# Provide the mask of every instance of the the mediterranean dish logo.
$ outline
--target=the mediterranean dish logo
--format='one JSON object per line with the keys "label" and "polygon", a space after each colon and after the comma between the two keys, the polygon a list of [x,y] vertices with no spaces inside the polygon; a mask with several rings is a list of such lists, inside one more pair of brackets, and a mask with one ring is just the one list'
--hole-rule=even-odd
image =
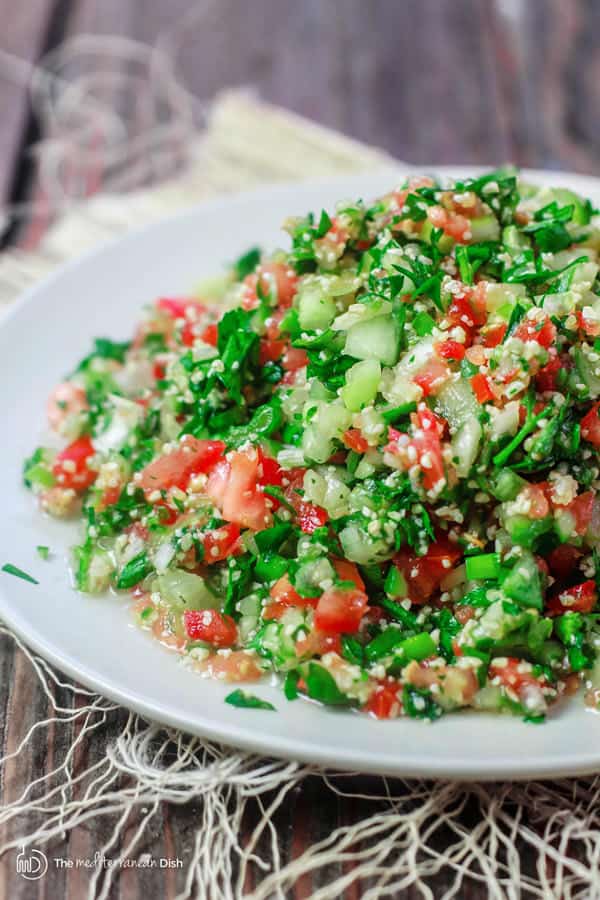
{"label": "the mediterranean dish logo", "polygon": [[48,869],[48,862],[47,858],[43,852],[35,848],[29,848],[26,850],[22,847],[16,859],[16,871],[24,878],[28,880],[37,880],[44,876]]}

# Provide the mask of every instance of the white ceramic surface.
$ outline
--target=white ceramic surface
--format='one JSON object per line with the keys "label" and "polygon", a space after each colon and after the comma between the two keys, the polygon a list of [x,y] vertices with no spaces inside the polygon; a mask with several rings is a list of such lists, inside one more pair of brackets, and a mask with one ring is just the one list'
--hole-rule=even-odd
{"label": "white ceramic surface", "polygon": [[[368,199],[391,188],[400,178],[388,173],[269,188],[205,205],[113,242],[64,268],[22,298],[0,325],[0,407],[2,411],[0,563],[13,562],[39,579],[38,587],[0,572],[0,615],[27,643],[57,667],[88,686],[152,719],[227,743],[269,754],[306,760],[338,768],[408,776],[429,776],[466,779],[522,778],[600,772],[600,716],[586,711],[579,699],[551,715],[544,726],[529,725],[516,718],[471,714],[450,715],[433,724],[403,719],[379,722],[358,714],[328,710],[306,701],[287,702],[277,688],[266,683],[251,690],[276,704],[277,712],[236,709],[222,702],[231,687],[199,678],[132,624],[127,597],[87,598],[71,589],[66,566],[68,547],[77,541],[77,526],[43,518],[21,483],[21,462],[41,440],[46,394],[88,351],[93,336],[128,337],[143,304],[159,295],[185,292],[256,242],[268,248],[287,245],[279,226],[285,216],[332,206],[336,201],[360,196]],[[531,173],[532,179],[571,186],[600,202],[600,181],[560,173]],[[36,554],[37,544],[48,544],[55,554],[44,563]],[[454,174],[461,170],[429,169]]]}

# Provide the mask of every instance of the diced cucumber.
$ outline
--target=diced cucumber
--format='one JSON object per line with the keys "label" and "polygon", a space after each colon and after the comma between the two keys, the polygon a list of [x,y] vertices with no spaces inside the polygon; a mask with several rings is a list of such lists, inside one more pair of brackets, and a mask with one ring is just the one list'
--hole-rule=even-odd
{"label": "diced cucumber", "polygon": [[590,211],[588,206],[580,195],[566,188],[556,187],[558,188],[551,188],[549,192],[554,200],[561,206],[573,206],[572,222],[578,225],[585,225],[589,223],[590,219]]}
{"label": "diced cucumber", "polygon": [[408,596],[408,590],[405,577],[399,568],[392,564],[387,574],[384,587],[386,594],[393,599],[398,598],[403,598]]}
{"label": "diced cucumber", "polygon": [[466,379],[451,379],[444,384],[437,394],[435,401],[435,410],[451,424],[452,428],[457,429],[479,414],[479,407],[470,384]]}
{"label": "diced cucumber", "polygon": [[476,243],[486,241],[497,241],[500,237],[500,225],[495,215],[490,213],[474,218],[470,220],[470,229],[472,236],[469,242]]}
{"label": "diced cucumber", "polygon": [[335,571],[329,560],[325,557],[319,557],[319,558],[302,563],[299,567],[294,578],[294,585],[300,596],[313,597],[319,596],[325,589],[321,586],[323,582],[333,581],[335,578]]}
{"label": "diced cucumber", "polygon": [[511,251],[518,252],[527,249],[531,246],[531,242],[528,236],[524,234],[514,225],[509,225],[504,228],[502,232],[502,241]]}
{"label": "diced cucumber", "polygon": [[383,560],[390,555],[390,550],[385,541],[371,537],[368,533],[354,523],[350,523],[340,531],[339,536],[345,556],[350,560],[361,565],[366,565]]}
{"label": "diced cucumber", "polygon": [[[591,361],[588,356],[589,352],[589,347],[587,353],[583,350],[587,345],[574,346],[574,356],[576,367],[576,371],[587,388],[592,399],[600,398],[600,377],[596,372],[598,368],[598,364]],[[574,386],[577,388],[578,380]]]}
{"label": "diced cucumber", "polygon": [[553,525],[553,519],[551,516],[540,519],[531,519],[524,515],[519,514],[507,517],[505,526],[513,542],[525,548],[532,549],[538,538],[552,529]]}
{"label": "diced cucumber", "polygon": [[334,319],[336,312],[335,301],[323,291],[322,287],[316,280],[305,283],[299,292],[298,303],[299,322],[302,329],[314,330],[327,328]]}
{"label": "diced cucumber", "polygon": [[305,428],[302,440],[302,451],[305,459],[320,463],[326,462],[333,453],[333,438],[340,438],[344,431],[351,427],[352,415],[346,408],[341,400],[337,400],[330,403],[320,402],[315,403],[309,402],[305,408],[305,419],[309,420]]}
{"label": "diced cucumber", "polygon": [[517,302],[526,296],[526,287],[522,284],[510,284],[489,282],[486,284],[485,297],[486,310],[491,313],[497,312],[506,306],[510,311],[515,306]]}
{"label": "diced cucumber", "polygon": [[[443,232],[437,241],[437,248],[444,254],[448,254],[451,250],[455,242],[453,238]],[[429,219],[425,219],[421,230],[420,237],[422,241],[430,245],[432,241],[432,234],[434,227]]]}
{"label": "diced cucumber", "polygon": [[201,576],[181,569],[173,569],[157,577],[156,581],[158,590],[165,603],[176,611],[182,611],[186,609],[219,609],[222,601],[210,591]]}
{"label": "diced cucumber", "polygon": [[501,469],[491,480],[489,486],[490,491],[496,498],[502,501],[509,501],[514,500],[522,489],[527,485],[527,481],[516,473],[509,469]]}
{"label": "diced cucumber", "polygon": [[473,418],[464,423],[453,436],[451,444],[452,448],[452,458],[456,468],[457,474],[461,477],[467,477],[477,457],[482,435],[482,429],[478,420]]}
{"label": "diced cucumber", "polygon": [[318,471],[309,468],[305,474],[303,484],[305,499],[320,506],[324,507],[333,520],[349,513],[349,500],[350,490],[341,476],[346,476],[346,470],[339,467],[325,466]]}
{"label": "diced cucumber", "polygon": [[524,552],[503,579],[501,588],[508,597],[524,608],[535,608],[541,611],[543,607],[543,600],[539,568],[532,554]]}
{"label": "diced cucumber", "polygon": [[381,365],[376,359],[367,359],[353,365],[346,373],[346,383],[341,390],[341,395],[345,405],[351,412],[357,412],[373,403],[378,392],[381,375]]}
{"label": "diced cucumber", "polygon": [[344,353],[360,360],[374,359],[388,366],[394,366],[398,359],[399,345],[399,337],[396,322],[391,316],[379,316],[373,319],[353,325],[347,333]]}

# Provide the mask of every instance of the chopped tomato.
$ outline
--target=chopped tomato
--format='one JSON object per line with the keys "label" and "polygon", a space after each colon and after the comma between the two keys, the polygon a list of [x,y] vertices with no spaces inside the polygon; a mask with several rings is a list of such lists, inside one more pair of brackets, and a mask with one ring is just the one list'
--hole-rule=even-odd
{"label": "chopped tomato", "polygon": [[280,340],[271,340],[262,338],[260,342],[259,351],[259,363],[262,367],[268,362],[275,362],[279,360],[283,354],[287,345],[287,342]]}
{"label": "chopped tomato", "polygon": [[158,381],[164,379],[166,372],[166,368],[165,364],[157,360],[154,360],[152,368],[152,372],[154,379]]}
{"label": "chopped tomato", "polygon": [[317,603],[317,598],[302,597],[295,589],[292,585],[287,574],[285,574],[272,586],[269,592],[273,602],[267,605],[263,612],[264,619],[279,619],[288,607],[294,607],[303,608],[310,607],[314,608]]}
{"label": "chopped tomato", "polygon": [[598,447],[600,447],[600,402],[596,402],[591,408],[581,421],[581,434],[583,438]]}
{"label": "chopped tomato", "polygon": [[201,340],[205,343],[216,347],[218,339],[218,323],[212,323],[207,325],[203,332],[202,332],[200,336]]}
{"label": "chopped tomato", "polygon": [[158,309],[166,313],[174,319],[181,318],[185,318],[188,309],[193,308],[201,311],[206,308],[194,298],[174,298],[162,297],[155,302]]}
{"label": "chopped tomato", "polygon": [[525,342],[531,341],[535,341],[541,346],[545,348],[552,346],[556,339],[556,327],[548,317],[542,320],[535,320],[528,318],[524,319],[519,325],[514,332],[514,336]]}
{"label": "chopped tomato", "polygon": [[327,634],[315,628],[308,634],[306,638],[299,640],[296,644],[296,653],[298,657],[310,657],[331,652],[341,653],[341,643],[339,634]]}
{"label": "chopped tomato", "polygon": [[576,497],[565,509],[575,517],[575,529],[578,535],[584,535],[587,531],[592,519],[595,497],[594,491],[587,491]]}
{"label": "chopped tomato", "polygon": [[180,333],[180,338],[181,342],[184,346],[191,347],[196,339],[197,336],[196,331],[196,323],[187,320],[182,327]]}
{"label": "chopped tomato", "polygon": [[78,491],[82,491],[89,487],[96,479],[98,473],[88,467],[88,462],[95,452],[91,439],[86,435],[71,442],[68,446],[58,453],[55,459],[52,470],[58,484],[61,488],[68,488]]}
{"label": "chopped tomato", "polygon": [[356,565],[348,560],[334,558],[332,563],[340,580],[345,581],[352,582],[358,590],[365,592],[365,584]]}
{"label": "chopped tomato", "polygon": [[550,513],[550,504],[548,498],[548,484],[544,482],[537,484],[528,484],[521,492],[528,502],[529,508],[527,516],[532,519],[543,519]]}
{"label": "chopped tomato", "polygon": [[177,448],[162,456],[150,463],[142,470],[139,485],[146,493],[151,493],[156,490],[161,491],[175,487],[185,489],[192,475],[207,472],[223,455],[226,445],[221,441],[199,440],[190,435],[186,435],[182,440]]}
{"label": "chopped tomato", "polygon": [[558,390],[556,381],[558,373],[563,367],[563,363],[557,355],[549,361],[546,365],[539,370],[535,376],[535,381],[537,389],[541,392]]}
{"label": "chopped tomato", "polygon": [[476,327],[480,327],[484,325],[487,318],[487,314],[484,295],[478,287],[473,290],[467,289],[463,295],[454,296],[446,314],[446,318],[453,324],[461,327],[468,332],[470,330]]}
{"label": "chopped tomato", "polygon": [[598,597],[595,580],[588,580],[580,584],[566,589],[561,592],[550,600],[546,605],[546,612],[550,615],[559,615],[569,611],[573,611],[583,613],[590,613],[594,608],[597,602]]}
{"label": "chopped tomato", "polygon": [[368,712],[372,714],[377,718],[382,719],[394,718],[401,712],[401,703],[399,695],[400,684],[396,681],[388,678],[378,684],[370,696],[364,708]]}
{"label": "chopped tomato", "polygon": [[240,683],[257,681],[265,674],[256,656],[250,654],[245,650],[236,650],[226,655],[214,654],[198,665],[200,669],[208,673],[211,677],[228,682]]}
{"label": "chopped tomato", "polygon": [[264,486],[283,486],[284,471],[275,459],[264,454],[263,450],[258,448],[260,463],[258,482]]}
{"label": "chopped tomato", "polygon": [[459,213],[451,212],[440,206],[429,206],[427,212],[427,217],[435,228],[441,228],[445,234],[451,237],[458,243],[467,243],[471,238],[471,227],[469,219]]}
{"label": "chopped tomato", "polygon": [[457,360],[461,360],[464,358],[466,350],[464,345],[454,340],[446,340],[446,341],[436,344],[435,347],[437,353],[442,359]]}
{"label": "chopped tomato", "polygon": [[498,346],[503,340],[507,330],[507,325],[503,323],[501,324],[493,325],[486,329],[483,335],[483,343],[485,347],[492,348]]}
{"label": "chopped tomato", "polygon": [[462,555],[462,549],[443,537],[430,544],[425,556],[416,556],[407,548],[403,549],[393,560],[394,564],[402,571],[406,580],[410,599],[416,603],[425,603],[438,589],[441,582],[450,572]]}
{"label": "chopped tomato", "polygon": [[65,382],[58,385],[49,397],[46,409],[49,425],[55,430],[60,430],[60,426],[68,417],[76,415],[88,409],[88,404],[85,389],[71,382]]}
{"label": "chopped tomato", "polygon": [[390,442],[383,450],[398,456],[404,468],[409,469],[414,465],[421,467],[423,485],[426,490],[437,489],[439,485],[445,483],[445,472],[439,430],[440,417],[435,417],[435,428],[431,427],[433,421],[429,418],[422,417],[420,426],[415,429],[412,438],[399,432],[392,428],[388,429]]}
{"label": "chopped tomato", "polygon": [[325,525],[328,520],[328,514],[323,508],[305,501],[300,501],[296,507],[299,528],[305,533],[310,535],[317,529]]}
{"label": "chopped tomato", "polygon": [[267,502],[267,497],[259,488],[259,475],[260,455],[255,449],[246,451],[239,451],[228,454],[228,458],[219,462],[212,470],[206,488],[206,493],[220,507],[224,520],[258,531],[271,525],[272,517]]}
{"label": "chopped tomato", "polygon": [[304,367],[308,364],[308,357],[305,350],[299,348],[289,347],[285,353],[282,360],[282,365],[286,372],[294,372]]}
{"label": "chopped tomato", "polygon": [[411,414],[411,421],[414,426],[426,432],[437,434],[441,439],[448,431],[448,422],[441,416],[435,413],[431,410],[422,402],[418,408],[417,412]]}
{"label": "chopped tomato", "polygon": [[422,390],[425,397],[435,394],[449,378],[451,373],[446,364],[433,356],[418,373],[414,375],[412,379]]}
{"label": "chopped tomato", "polygon": [[512,657],[498,659],[492,659],[489,669],[489,678],[498,678],[501,684],[519,694],[523,687],[530,685],[540,685],[544,683],[544,678],[537,678],[533,673],[529,664],[520,659]]}
{"label": "chopped tomato", "polygon": [[578,565],[579,561],[583,555],[582,551],[570,544],[561,544],[551,551],[547,559],[551,573],[556,577],[564,581],[572,576]]}
{"label": "chopped tomato", "polygon": [[327,634],[355,633],[358,629],[367,607],[368,598],[364,591],[357,588],[345,589],[333,587],[323,593],[319,600],[315,611],[314,624],[317,629]]}
{"label": "chopped tomato", "polygon": [[204,560],[205,564],[210,564],[221,561],[232,555],[235,550],[240,534],[240,529],[238,525],[234,523],[230,523],[221,526],[204,534],[203,538]]}
{"label": "chopped tomato", "polygon": [[201,610],[185,610],[184,615],[184,623],[187,636],[191,641],[203,641],[220,648],[233,646],[237,639],[237,625],[232,617],[212,609],[203,609]]}
{"label": "chopped tomato", "polygon": [[113,505],[118,502],[121,491],[121,487],[117,485],[105,489],[100,499],[99,505],[102,510],[109,506]]}
{"label": "chopped tomato", "polygon": [[286,308],[290,306],[297,289],[298,276],[290,266],[281,262],[267,262],[260,265],[255,272],[247,276],[244,280],[246,287],[246,294],[242,302],[243,307],[250,310],[258,305],[258,287],[260,278],[260,290],[263,296],[275,295],[278,308]]}
{"label": "chopped tomato", "polygon": [[163,500],[160,500],[154,507],[158,512],[160,523],[163,525],[169,525],[174,524],[178,517],[178,511]]}
{"label": "chopped tomato", "polygon": [[349,428],[342,436],[342,441],[347,448],[357,453],[361,454],[367,452],[369,448],[369,444],[358,429]]}
{"label": "chopped tomato", "polygon": [[494,394],[491,389],[488,379],[481,373],[479,373],[471,377],[470,382],[476,397],[477,401],[481,404],[494,400]]}

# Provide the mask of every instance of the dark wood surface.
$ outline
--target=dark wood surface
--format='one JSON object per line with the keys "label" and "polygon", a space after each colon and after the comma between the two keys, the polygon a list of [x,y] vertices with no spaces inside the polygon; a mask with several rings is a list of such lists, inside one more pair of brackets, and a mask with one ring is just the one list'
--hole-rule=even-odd
{"label": "dark wood surface", "polygon": [[[26,71],[13,60],[34,61],[65,38],[84,33],[116,34],[176,48],[179,71],[189,87],[205,100],[226,85],[252,84],[268,99],[383,148],[410,162],[494,164],[509,161],[526,166],[573,169],[594,174],[600,167],[600,42],[600,4],[595,0],[311,0],[220,0],[211,4],[179,0],[0,0],[0,203],[26,200],[35,190],[35,178],[26,162],[28,149],[37,134],[28,99]],[[310,781],[280,810],[276,821],[285,860],[297,855],[309,841],[374,810],[378,804],[363,800],[334,800],[323,803],[318,783]],[[30,723],[48,714],[48,703],[31,674],[26,661],[8,638],[0,638],[0,736],[2,751],[16,746]],[[162,807],[162,821],[147,834],[146,849],[153,854],[189,859],[194,823],[201,814],[199,803]],[[27,900],[35,896],[63,900],[84,897],[85,881],[80,873],[54,873],[33,891],[31,884],[16,876],[12,853],[0,865],[0,900]],[[3,803],[13,800],[25,785],[60,756],[68,731],[52,746],[38,746],[5,770],[2,783]],[[181,872],[156,872],[135,878],[121,878],[110,898],[171,897],[183,886]],[[113,823],[98,818],[54,846],[56,856],[80,856],[82,848],[97,848]],[[91,740],[88,753],[91,758],[121,729],[126,713],[111,713],[106,729]],[[338,872],[325,870],[295,886],[294,897],[308,897]],[[428,881],[435,897],[441,895],[453,877],[447,871]],[[465,885],[461,897],[487,897],[485,887]],[[249,829],[258,809],[250,802],[244,826]],[[355,885],[346,896],[359,897],[367,885]],[[370,781],[363,779],[354,786],[368,792]],[[467,825],[476,814],[468,807],[463,821]],[[414,889],[401,896],[421,896]]]}

